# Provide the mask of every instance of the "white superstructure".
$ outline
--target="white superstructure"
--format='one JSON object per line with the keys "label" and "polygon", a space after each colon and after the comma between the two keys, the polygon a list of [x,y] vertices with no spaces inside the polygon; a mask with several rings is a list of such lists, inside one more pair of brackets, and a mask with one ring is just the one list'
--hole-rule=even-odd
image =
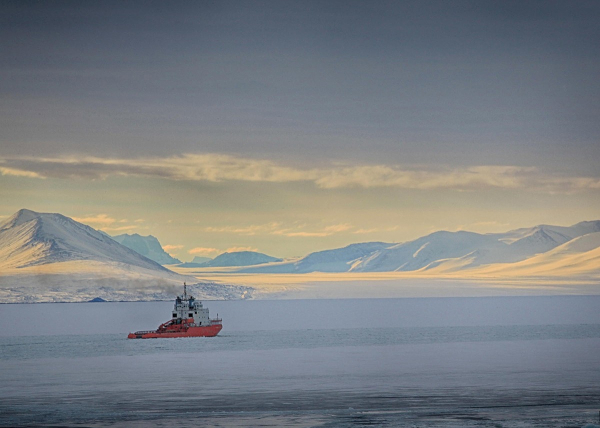
{"label": "white superstructure", "polygon": [[[211,325],[208,308],[204,308],[201,301],[196,301],[194,297],[187,295],[187,287],[184,282],[184,292],[183,296],[177,296],[172,314],[173,322],[178,325],[186,320],[196,326],[206,326]],[[193,318],[193,322],[189,320]]]}

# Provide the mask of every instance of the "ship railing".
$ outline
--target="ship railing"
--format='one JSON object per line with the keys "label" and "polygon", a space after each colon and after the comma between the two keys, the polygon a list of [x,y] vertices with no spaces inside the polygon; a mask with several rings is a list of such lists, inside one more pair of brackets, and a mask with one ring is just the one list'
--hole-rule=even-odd
{"label": "ship railing", "polygon": [[218,324],[222,324],[222,319],[217,318],[215,319],[211,319],[210,322],[211,325]]}
{"label": "ship railing", "polygon": [[156,333],[156,331],[137,331],[133,334],[140,335],[151,333]]}

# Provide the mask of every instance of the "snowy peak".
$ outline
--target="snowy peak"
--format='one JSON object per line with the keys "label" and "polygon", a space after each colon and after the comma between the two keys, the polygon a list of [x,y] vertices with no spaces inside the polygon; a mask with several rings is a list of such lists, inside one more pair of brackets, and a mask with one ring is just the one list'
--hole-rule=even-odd
{"label": "snowy peak", "polygon": [[60,214],[44,213],[39,213],[29,210],[20,210],[0,226],[0,266],[17,268],[61,262],[81,260],[91,260],[103,262],[117,262],[136,266],[151,270],[167,271],[163,267],[120,244],[105,235],[86,225],[82,224]]}
{"label": "snowy peak", "polygon": [[543,232],[549,236],[557,242],[564,243],[571,239],[590,233],[599,232],[600,230],[600,221],[584,221],[568,227],[548,225],[540,225],[528,228],[523,228],[517,229],[501,234],[493,234],[494,236],[498,236],[499,239],[509,244],[538,232]]}
{"label": "snowy peak", "polygon": [[491,275],[495,277],[509,276],[518,277],[545,277],[596,278],[600,278],[600,232],[592,232],[580,236],[552,249],[516,263],[506,264],[494,264],[483,266],[474,272],[478,275]]}
{"label": "snowy peak", "polygon": [[461,231],[455,232],[439,231],[418,239],[381,250],[376,256],[364,260],[354,266],[352,270],[365,272],[382,271],[411,271],[425,268],[434,262],[444,259],[463,257],[480,249],[486,249],[498,245],[497,240],[493,238],[471,232]]}
{"label": "snowy peak", "polygon": [[39,217],[39,214],[33,211],[26,209],[21,209],[5,221],[0,225],[0,231],[23,224]]}
{"label": "snowy peak", "polygon": [[[129,248],[120,244],[104,233],[59,214],[39,213],[28,210],[22,210],[0,225],[0,270],[2,277],[0,283],[0,302],[75,301],[88,300],[98,297],[111,301],[128,300],[164,299],[173,295],[181,283],[193,284],[196,278],[175,273]],[[204,283],[201,295],[220,298],[227,298],[245,296],[249,288],[209,283]]]}
{"label": "snowy peak", "polygon": [[539,226],[532,229],[531,232],[521,238],[514,241],[509,244],[511,248],[517,249],[527,249],[536,253],[545,252],[562,244],[570,240],[571,238],[546,226]]}
{"label": "snowy peak", "polygon": [[[600,229],[600,221],[583,222],[570,227],[543,225],[510,231],[504,234],[479,234],[471,232],[437,232],[416,240],[385,249],[375,256],[361,261],[354,266],[352,270],[363,271],[410,271],[434,269],[439,272],[470,269],[481,265],[502,264],[508,265],[526,260],[540,254],[548,253],[557,248],[562,248],[572,242],[596,233],[596,229]],[[592,247],[595,239],[583,241],[591,242]]]}
{"label": "snowy peak", "polygon": [[169,264],[175,264],[182,262],[168,254],[162,247],[158,239],[151,235],[146,236],[142,236],[136,233],[131,235],[127,234],[124,234],[112,237],[112,239],[146,257],[162,265]]}

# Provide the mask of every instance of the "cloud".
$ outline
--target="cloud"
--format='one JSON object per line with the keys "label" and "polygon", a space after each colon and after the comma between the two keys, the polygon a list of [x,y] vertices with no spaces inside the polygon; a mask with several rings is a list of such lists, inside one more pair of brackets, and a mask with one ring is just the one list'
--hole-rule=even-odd
{"label": "cloud", "polygon": [[90,225],[104,226],[108,226],[118,221],[114,218],[110,217],[106,214],[99,214],[94,216],[80,217],[73,217],[73,220],[82,223]]}
{"label": "cloud", "polygon": [[445,168],[412,170],[395,166],[376,165],[372,166],[355,166],[332,169],[314,182],[320,187],[328,189],[347,187],[362,187],[366,188],[383,187],[391,187],[426,190],[433,189],[455,189],[498,188],[516,188],[525,187],[527,179],[535,175],[537,169],[509,166],[479,166],[455,169]]}
{"label": "cloud", "polygon": [[324,228],[324,231],[330,233],[328,232],[334,233],[343,232],[348,230],[352,228],[352,227],[353,226],[348,223],[343,223],[345,224],[340,224],[328,226]]}
{"label": "cloud", "polygon": [[305,227],[303,226],[292,228],[284,228],[272,231],[271,234],[289,237],[323,237],[330,236],[334,234],[344,232],[349,230],[353,228],[353,226],[347,223],[339,224],[327,226],[320,229],[307,231],[308,230],[301,230]]}
{"label": "cloud", "polygon": [[182,249],[185,246],[181,245],[173,245],[167,244],[162,246],[165,251],[166,252],[173,257],[176,257],[178,254],[178,250]]}
{"label": "cloud", "polygon": [[256,252],[258,249],[253,247],[231,247],[224,251],[229,253],[233,252],[250,251]]}
{"label": "cloud", "polygon": [[170,251],[182,249],[185,246],[181,245],[171,245],[167,244],[162,246],[165,251],[170,252]]}
{"label": "cloud", "polygon": [[[227,252],[229,253],[233,252],[250,251],[258,251],[258,249],[254,247],[249,247],[236,246],[225,249],[227,250],[221,250],[216,248],[204,247],[197,247],[187,252],[192,255],[201,255],[208,256],[217,253],[219,254]],[[162,248],[166,248],[166,246]]]}
{"label": "cloud", "polygon": [[379,231],[379,229],[375,228],[366,229],[362,228],[360,229],[358,229],[352,232],[354,234],[367,234],[374,233]]}
{"label": "cloud", "polygon": [[[271,222],[265,224],[245,226],[239,226],[205,227],[202,231],[216,233],[228,233],[251,236],[261,234],[266,234],[290,237],[323,237],[347,231],[354,227],[349,223],[331,225],[315,230],[305,230],[306,224],[296,224],[292,226],[285,226],[280,222]],[[247,251],[256,251],[254,248]],[[241,252],[246,250],[237,250]]]}
{"label": "cloud", "polygon": [[24,157],[6,157],[0,160],[2,174],[33,178],[71,178],[102,179],[112,176],[143,176],[174,180],[219,182],[236,181],[283,183],[290,182],[311,182],[320,189],[358,188],[380,188],[384,187],[422,190],[441,189],[468,190],[497,188],[506,189],[527,189],[555,193],[565,193],[600,189],[600,178],[594,177],[562,176],[549,174],[532,167],[483,165],[456,168],[442,167],[429,167],[411,168],[399,165],[332,164],[317,168],[298,168],[263,159],[254,159],[222,154],[185,154],[180,156],[160,157],[147,157],[127,159],[84,156],[74,156],[50,158]]}
{"label": "cloud", "polygon": [[191,255],[208,255],[221,252],[220,250],[216,248],[200,247],[195,247],[187,252]]}
{"label": "cloud", "polygon": [[25,177],[32,178],[39,178],[41,179],[46,178],[36,172],[20,169],[8,168],[4,167],[0,167],[0,173],[1,175],[10,176]]}
{"label": "cloud", "polygon": [[216,227],[207,227],[203,229],[206,232],[228,233],[244,235],[255,235],[262,232],[262,233],[271,231],[280,226],[280,223],[275,222],[271,222],[271,223],[259,225],[255,225],[236,227],[232,226]]}
{"label": "cloud", "polygon": [[331,233],[321,232],[305,232],[301,231],[297,232],[282,231],[278,231],[275,234],[284,236],[289,237],[325,237],[331,235]]}
{"label": "cloud", "polygon": [[277,182],[300,181],[309,179],[314,175],[310,171],[279,165],[272,161],[243,158],[224,154],[184,154],[186,155],[157,158],[140,158],[130,159],[104,158],[88,156],[72,156],[53,158],[20,157],[0,159],[2,163],[8,165],[4,169],[12,171],[13,175],[30,173],[39,178],[45,177],[52,178],[77,178],[100,179],[115,175],[125,176],[129,175],[148,176],[176,180],[205,181],[216,182],[230,180],[265,182]]}
{"label": "cloud", "polygon": [[122,223],[128,223],[128,219],[116,219],[105,214],[98,214],[96,215],[90,215],[83,217],[73,217],[73,220],[77,221],[81,223],[86,224],[98,229],[102,230],[106,232],[123,232],[135,230],[140,227],[137,225],[126,225]]}

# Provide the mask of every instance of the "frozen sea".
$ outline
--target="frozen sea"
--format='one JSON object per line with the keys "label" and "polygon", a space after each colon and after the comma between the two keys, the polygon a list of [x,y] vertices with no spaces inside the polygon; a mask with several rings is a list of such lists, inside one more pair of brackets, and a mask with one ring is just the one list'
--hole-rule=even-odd
{"label": "frozen sea", "polygon": [[46,304],[0,305],[0,426],[121,427],[253,426],[328,427],[574,427],[597,426],[600,408],[600,296],[523,297],[220,301],[204,302],[213,315],[223,317],[224,329],[216,338],[127,340],[128,331],[155,328],[169,317],[173,302]]}

